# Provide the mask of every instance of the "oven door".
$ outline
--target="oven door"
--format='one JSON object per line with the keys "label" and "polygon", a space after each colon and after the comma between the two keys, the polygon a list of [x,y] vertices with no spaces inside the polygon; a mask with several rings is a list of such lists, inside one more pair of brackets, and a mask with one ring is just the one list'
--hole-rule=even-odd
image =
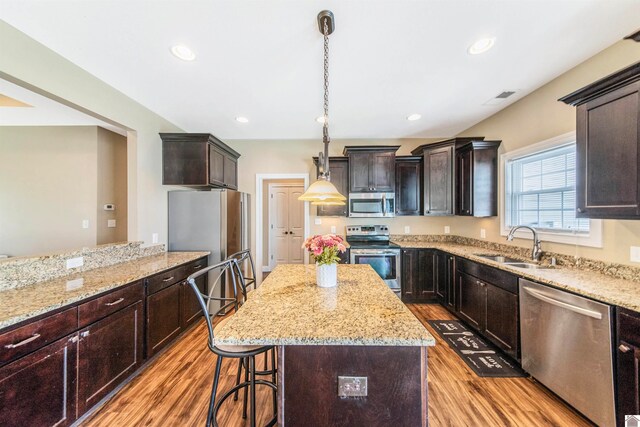
{"label": "oven door", "polygon": [[349,193],[349,217],[395,217],[395,193]]}
{"label": "oven door", "polygon": [[350,260],[351,264],[369,264],[379,275],[391,289],[395,293],[399,296],[401,291],[400,249],[351,249],[350,254]]}

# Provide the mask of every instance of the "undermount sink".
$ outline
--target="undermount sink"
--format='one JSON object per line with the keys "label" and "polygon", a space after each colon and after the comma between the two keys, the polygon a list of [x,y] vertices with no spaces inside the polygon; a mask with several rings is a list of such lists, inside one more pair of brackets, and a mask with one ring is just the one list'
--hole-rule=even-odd
{"label": "undermount sink", "polygon": [[503,256],[499,255],[476,254],[476,256],[489,260],[490,260],[501,263],[522,263],[522,261],[517,259]]}
{"label": "undermount sink", "polygon": [[532,263],[520,262],[506,262],[503,264],[513,267],[527,269],[546,269],[553,268],[553,266],[547,265],[541,265]]}

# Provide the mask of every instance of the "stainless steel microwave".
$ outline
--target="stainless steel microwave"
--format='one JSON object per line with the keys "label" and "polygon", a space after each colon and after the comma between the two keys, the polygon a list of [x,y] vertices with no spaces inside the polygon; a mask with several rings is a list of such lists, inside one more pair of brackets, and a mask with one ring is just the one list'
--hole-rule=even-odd
{"label": "stainless steel microwave", "polygon": [[360,217],[364,218],[373,217],[395,217],[395,193],[349,193],[349,217]]}

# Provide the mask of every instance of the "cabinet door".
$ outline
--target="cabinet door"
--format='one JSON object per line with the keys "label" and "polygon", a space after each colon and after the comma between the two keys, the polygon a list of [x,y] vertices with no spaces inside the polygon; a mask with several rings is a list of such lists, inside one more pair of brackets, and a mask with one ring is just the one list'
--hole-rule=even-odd
{"label": "cabinet door", "polygon": [[619,341],[617,357],[617,376],[618,398],[618,417],[620,425],[624,425],[624,415],[640,414],[640,348],[624,341]]}
{"label": "cabinet door", "polygon": [[453,215],[453,195],[452,191],[453,177],[453,154],[454,150],[453,145],[424,151],[424,215]]}
{"label": "cabinet door", "polygon": [[514,294],[496,286],[490,284],[486,284],[486,320],[485,333],[491,340],[496,345],[508,354],[515,358],[518,356],[518,334],[519,328],[518,299],[518,295]]}
{"label": "cabinet door", "polygon": [[137,369],[142,360],[143,305],[140,301],[101,320],[80,331],[78,375],[78,408],[79,414],[84,413],[98,402]]}
{"label": "cabinet door", "polygon": [[177,283],[173,285],[147,297],[147,357],[151,357],[167,344],[180,333],[181,329],[180,306],[180,295],[181,283]]}
{"label": "cabinet door", "polygon": [[422,211],[421,163],[417,161],[397,161],[395,166],[396,178],[396,187],[395,191],[396,201],[396,215],[421,215]]}
{"label": "cabinet door", "polygon": [[640,167],[640,136],[639,132],[640,114],[640,82],[636,82],[579,106],[577,110],[576,195],[577,217],[592,218],[636,218],[640,216]]}
{"label": "cabinet door", "polygon": [[473,160],[473,150],[469,149],[461,152],[456,152],[456,194],[455,203],[456,207],[455,214],[463,216],[473,216],[473,211],[472,201],[473,199],[473,185],[474,181],[472,164]]}
{"label": "cabinet door", "polygon": [[486,285],[474,277],[462,272],[458,272],[457,278],[458,282],[459,310],[459,315],[463,318],[475,328],[481,331],[485,328],[486,308]]}
{"label": "cabinet door", "polygon": [[418,250],[418,269],[417,296],[420,301],[430,301],[436,299],[437,267],[437,251],[429,249]]}
{"label": "cabinet door", "polygon": [[357,153],[353,153],[349,154],[349,188],[351,192],[368,192],[373,191],[370,182],[370,153],[366,152],[361,152]]}
{"label": "cabinet door", "polygon": [[443,305],[445,305],[447,300],[447,294],[448,288],[447,283],[448,277],[447,268],[449,264],[448,259],[448,254],[438,251],[436,256],[437,258],[437,273],[436,290],[436,294],[438,301]]}
{"label": "cabinet door", "polygon": [[370,165],[369,169],[370,179],[370,186],[377,192],[395,192],[395,153],[387,152],[382,153],[374,152],[370,154]]}
{"label": "cabinet door", "polygon": [[457,299],[457,290],[455,284],[455,261],[454,257],[446,253],[446,277],[445,281],[446,293],[446,302],[445,306],[450,310],[454,312],[458,312]]}
{"label": "cabinet door", "polygon": [[225,178],[224,168],[225,166],[225,154],[218,150],[213,146],[209,145],[209,185],[223,186]]}
{"label": "cabinet door", "polygon": [[230,189],[237,190],[237,160],[232,157],[225,155],[224,158],[223,179],[224,183],[224,187]]}
{"label": "cabinet door", "polygon": [[40,426],[61,426],[70,425],[76,418],[76,393],[77,334],[73,334],[46,346],[39,350],[0,368],[0,424],[7,427]]}
{"label": "cabinet door", "polygon": [[403,249],[401,263],[402,268],[401,277],[401,288],[402,300],[407,302],[414,301],[417,297],[417,290],[419,278],[418,251],[415,249]]}
{"label": "cabinet door", "polygon": [[[329,164],[331,181],[340,193],[346,197],[348,196],[349,188],[349,172],[348,159],[342,160],[329,160]],[[317,216],[347,216],[348,212],[348,207],[345,201],[345,205],[340,206],[336,205],[332,206],[317,206]]]}

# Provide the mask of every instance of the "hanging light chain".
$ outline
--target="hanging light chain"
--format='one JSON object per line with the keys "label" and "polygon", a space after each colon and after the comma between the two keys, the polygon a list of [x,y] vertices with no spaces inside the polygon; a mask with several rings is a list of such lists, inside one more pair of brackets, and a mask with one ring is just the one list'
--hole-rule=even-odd
{"label": "hanging light chain", "polygon": [[324,152],[322,156],[322,163],[321,174],[324,179],[330,180],[330,176],[328,148],[330,141],[328,128],[329,122],[329,29],[326,17],[323,24],[324,52],[324,62],[323,60],[324,70],[323,76],[324,78],[324,102],[323,106],[324,110],[323,133]]}

